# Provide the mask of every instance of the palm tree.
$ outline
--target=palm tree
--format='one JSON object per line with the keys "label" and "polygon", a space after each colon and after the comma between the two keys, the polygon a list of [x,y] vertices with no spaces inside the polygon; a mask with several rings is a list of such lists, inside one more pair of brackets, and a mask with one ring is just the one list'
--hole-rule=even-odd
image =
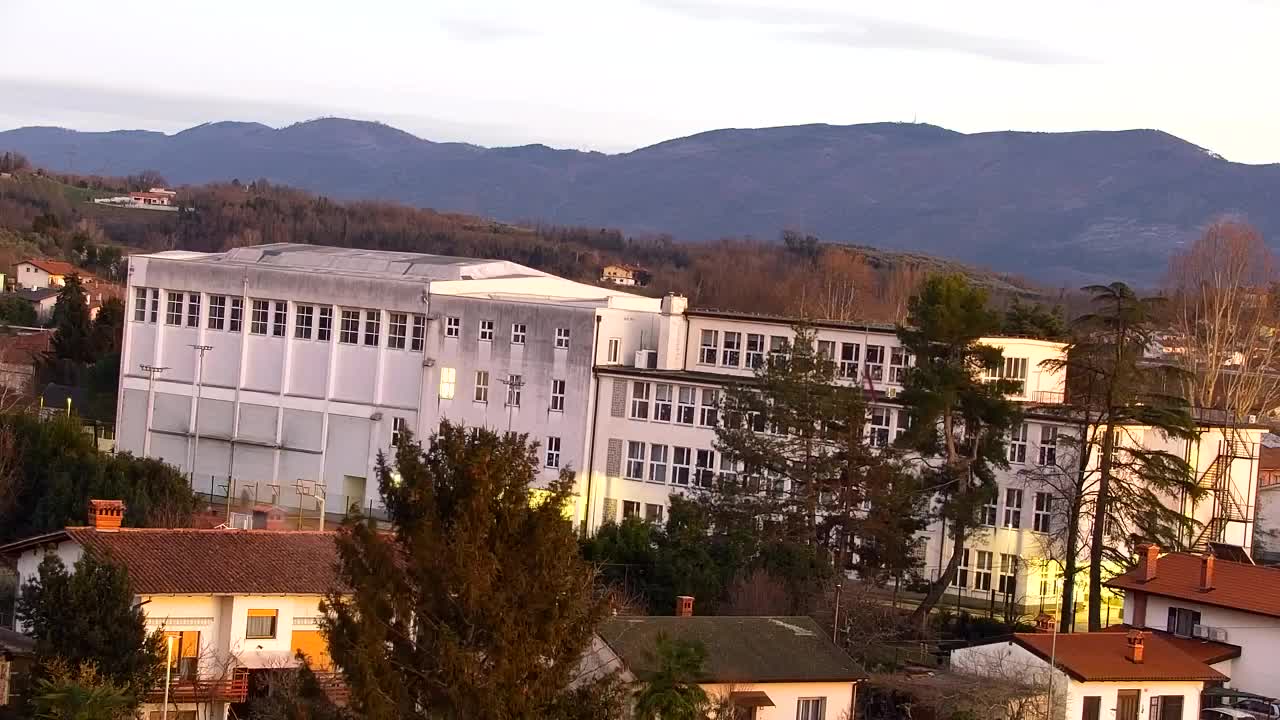
{"label": "palm tree", "polygon": [[706,693],[696,682],[706,657],[705,647],[701,643],[673,640],[661,634],[657,637],[656,646],[658,668],[654,675],[637,694],[635,706],[635,720],[704,720],[711,703]]}

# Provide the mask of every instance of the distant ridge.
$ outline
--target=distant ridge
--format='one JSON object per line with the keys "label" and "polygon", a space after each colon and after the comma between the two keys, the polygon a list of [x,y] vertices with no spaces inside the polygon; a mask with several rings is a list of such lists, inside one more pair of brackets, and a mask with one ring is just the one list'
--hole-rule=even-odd
{"label": "distant ridge", "polygon": [[883,123],[843,126],[817,124],[771,128],[712,130],[616,155],[556,149],[541,145],[489,149],[464,143],[435,143],[381,123],[327,117],[276,129],[257,123],[223,121],[205,124],[171,135],[146,131],[85,132],[36,126],[0,132],[0,150],[18,150],[39,166],[80,173],[122,175],[153,168],[177,184],[265,178],[341,198],[376,198],[515,221],[618,227],[633,233],[667,233],[688,240],[711,240],[726,236],[776,237],[783,228],[797,228],[827,240],[940,255],[1052,283],[1070,284],[1118,277],[1143,283],[1159,279],[1169,254],[1217,216],[1230,215],[1252,222],[1269,238],[1280,238],[1280,165],[1253,166],[1230,162],[1207,150],[1157,130],[1052,133],[1000,132],[966,134],[927,124]]}

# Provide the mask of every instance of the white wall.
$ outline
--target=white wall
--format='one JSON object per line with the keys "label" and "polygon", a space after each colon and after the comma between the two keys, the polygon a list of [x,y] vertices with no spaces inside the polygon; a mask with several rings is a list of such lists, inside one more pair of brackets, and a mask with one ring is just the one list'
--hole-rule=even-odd
{"label": "white wall", "polygon": [[18,263],[15,267],[15,281],[19,288],[24,289],[41,289],[49,286],[50,277],[48,273],[28,263]]}
{"label": "white wall", "polygon": [[1067,687],[1065,717],[1071,720],[1082,717],[1084,698],[1088,696],[1100,696],[1100,718],[1115,718],[1118,692],[1122,690],[1139,690],[1141,694],[1138,703],[1139,719],[1145,720],[1149,719],[1151,698],[1157,696],[1170,696],[1181,695],[1183,699],[1183,718],[1187,720],[1196,717],[1199,710],[1200,697],[1204,682],[1098,682],[1082,683],[1070,680]]}
{"label": "white wall", "polygon": [[798,704],[801,699],[824,698],[826,710],[821,720],[842,720],[852,716],[855,683],[849,682],[823,682],[805,683],[794,682],[790,683],[739,683],[730,685],[724,684],[701,684],[710,698],[722,697],[732,692],[764,691],[774,703],[774,707],[762,707],[757,710],[756,720],[795,720],[798,716]]}

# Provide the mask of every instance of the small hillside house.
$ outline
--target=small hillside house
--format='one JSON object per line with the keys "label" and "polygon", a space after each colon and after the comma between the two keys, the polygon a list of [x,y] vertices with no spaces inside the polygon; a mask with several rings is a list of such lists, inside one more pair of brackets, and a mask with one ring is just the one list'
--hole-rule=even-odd
{"label": "small hillside house", "polygon": [[19,289],[33,290],[54,287],[60,287],[65,284],[66,277],[73,274],[82,273],[73,265],[67,262],[35,258],[31,258],[15,264],[15,280]]}
{"label": "small hillside house", "polygon": [[648,274],[643,268],[629,264],[609,264],[602,269],[601,281],[621,286],[642,286],[647,284]]}

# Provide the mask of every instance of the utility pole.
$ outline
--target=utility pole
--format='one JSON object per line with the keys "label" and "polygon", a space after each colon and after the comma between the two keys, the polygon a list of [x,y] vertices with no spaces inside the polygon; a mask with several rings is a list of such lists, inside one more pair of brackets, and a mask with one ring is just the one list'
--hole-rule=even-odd
{"label": "utility pole", "polygon": [[145,421],[146,423],[144,438],[143,457],[150,457],[150,449],[153,419],[154,405],[154,386],[155,376],[169,369],[167,366],[161,366],[145,364],[140,364],[140,369],[149,374],[148,395],[147,409]]}
{"label": "utility pole", "polygon": [[509,375],[507,378],[500,381],[508,387],[507,391],[506,404],[508,415],[508,423],[507,432],[511,433],[513,408],[519,406],[519,400],[521,396],[521,390],[525,384],[522,375]]}
{"label": "utility pole", "polygon": [[190,480],[194,485],[194,474],[198,452],[199,434],[199,413],[202,390],[202,379],[204,358],[206,352],[214,348],[210,345],[193,344],[189,346],[198,352],[197,370],[195,378],[195,388],[193,432],[193,438],[189,469]]}

